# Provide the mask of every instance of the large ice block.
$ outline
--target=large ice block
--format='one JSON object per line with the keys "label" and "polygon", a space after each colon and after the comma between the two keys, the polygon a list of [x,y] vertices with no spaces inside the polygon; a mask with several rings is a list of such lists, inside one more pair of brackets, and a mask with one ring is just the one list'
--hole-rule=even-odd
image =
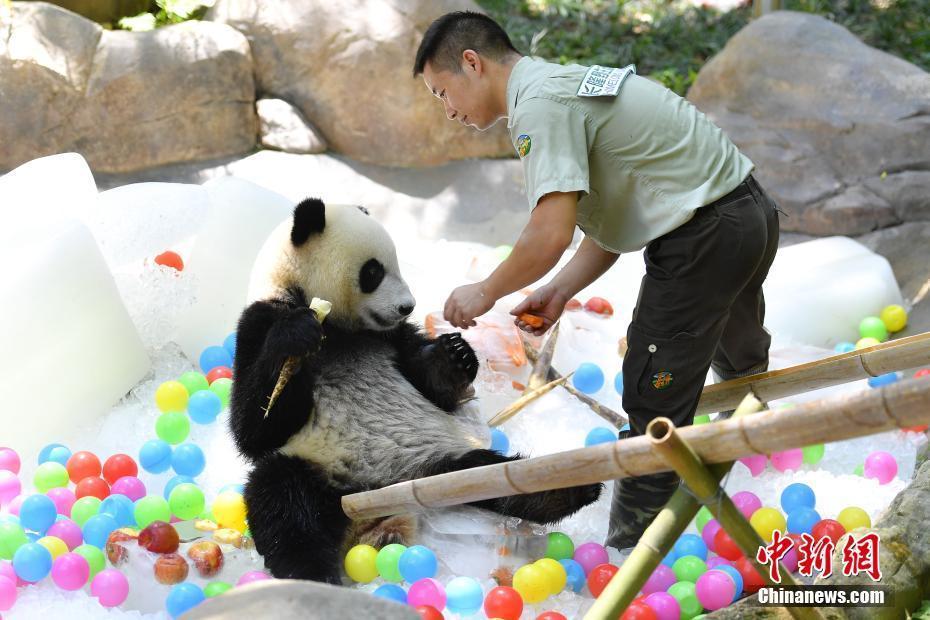
{"label": "large ice block", "polygon": [[0,289],[4,303],[0,304],[0,393],[4,396],[0,416],[3,444],[16,448],[23,455],[34,455],[45,444],[71,436],[79,427],[93,422],[129,391],[149,370],[150,362],[106,264],[89,229],[77,219],[63,218],[39,218],[10,227],[0,227]]}
{"label": "large ice block", "polygon": [[76,153],[66,153],[36,159],[22,165],[0,178],[0,227],[6,229],[31,221],[46,221],[50,218],[65,216],[83,219],[87,209],[95,202],[98,193],[92,173],[83,157]]}
{"label": "large ice block", "polygon": [[196,364],[204,348],[213,345],[220,345],[228,334],[233,331],[246,302],[251,269],[259,250],[274,227],[291,215],[294,205],[292,201],[274,192],[244,180],[233,177],[223,177],[204,184],[211,205],[190,255],[187,270],[196,283],[196,298],[194,304],[181,318],[177,342],[188,357]]}

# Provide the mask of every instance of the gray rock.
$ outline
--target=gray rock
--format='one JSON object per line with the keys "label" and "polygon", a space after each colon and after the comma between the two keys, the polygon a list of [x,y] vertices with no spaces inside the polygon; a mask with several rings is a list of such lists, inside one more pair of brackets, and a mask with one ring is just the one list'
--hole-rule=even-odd
{"label": "gray rock", "polygon": [[922,289],[930,285],[930,221],[908,223],[863,235],[856,240],[870,249],[886,258],[891,266],[905,299],[912,302],[916,300]]}
{"label": "gray rock", "polygon": [[905,221],[929,219],[930,203],[930,74],[906,61],[867,46],[842,27],[815,15],[778,11],[752,22],[729,41],[723,50],[705,65],[687,96],[726,132],[757,165],[756,176],[791,217],[782,223],[785,230],[818,234],[859,234]]}
{"label": "gray rock", "polygon": [[515,155],[503,122],[487,132],[477,132],[446,119],[441,104],[428,92],[422,80],[412,78],[413,61],[422,34],[434,18],[452,10],[478,8],[471,0],[391,0],[374,3],[336,3],[320,0],[219,0],[206,17],[233,26],[245,34],[251,44],[259,93],[263,96],[280,98],[292,103],[323,133],[331,149],[361,162],[398,166],[432,166],[463,158],[511,156]]}
{"label": "gray rock", "polygon": [[328,148],[326,142],[305,118],[302,113],[289,103],[280,99],[261,99],[255,103],[260,125],[261,145],[271,149],[300,154],[315,154],[325,152]]}

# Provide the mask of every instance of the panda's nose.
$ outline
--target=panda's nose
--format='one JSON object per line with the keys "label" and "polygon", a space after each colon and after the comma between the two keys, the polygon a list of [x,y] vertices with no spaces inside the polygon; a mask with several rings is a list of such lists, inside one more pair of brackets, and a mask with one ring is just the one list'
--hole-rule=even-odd
{"label": "panda's nose", "polygon": [[397,306],[397,311],[400,315],[406,316],[410,315],[413,310],[414,306],[413,304],[405,304]]}

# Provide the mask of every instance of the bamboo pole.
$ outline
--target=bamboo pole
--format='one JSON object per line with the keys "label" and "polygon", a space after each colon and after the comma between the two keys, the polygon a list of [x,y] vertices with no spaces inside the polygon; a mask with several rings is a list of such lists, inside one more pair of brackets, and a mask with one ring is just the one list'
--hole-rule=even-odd
{"label": "bamboo pole", "polygon": [[[560,321],[557,321],[549,331],[544,342],[533,360],[533,367],[530,375],[528,379],[526,388],[523,393],[524,395],[548,382],[558,378],[559,377],[548,378],[560,328]],[[528,346],[527,341],[521,338],[524,344],[524,351]]]}
{"label": "bamboo pole", "polygon": [[[528,459],[454,472],[398,483],[378,490],[348,495],[342,498],[343,510],[352,519],[375,517],[472,502],[517,494],[548,490],[667,471],[669,467],[654,450],[646,436]],[[681,429],[681,435],[706,463],[728,462],[751,454],[768,454],[807,445],[837,441],[930,422],[930,380],[912,379],[860,393],[840,395],[761,415],[747,416]]]}
{"label": "bamboo pole", "polygon": [[708,386],[704,389],[695,415],[705,414],[733,409],[747,393],[751,392],[764,402],[855,380],[930,364],[930,331],[862,349],[787,368],[749,376]]}
{"label": "bamboo pole", "polygon": [[531,402],[539,398],[556,387],[565,383],[570,377],[572,373],[570,374],[545,384],[525,394],[499,412],[488,421],[488,426],[495,427],[505,422],[513,417]]}

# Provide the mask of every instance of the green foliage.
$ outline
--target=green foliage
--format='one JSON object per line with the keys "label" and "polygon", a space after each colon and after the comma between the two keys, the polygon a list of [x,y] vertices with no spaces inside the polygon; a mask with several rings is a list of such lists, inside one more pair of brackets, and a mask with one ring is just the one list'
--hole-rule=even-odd
{"label": "green foliage", "polygon": [[132,17],[121,18],[117,25],[122,29],[137,31],[151,30],[157,27],[181,22],[193,19],[200,19],[205,13],[208,8],[214,4],[216,0],[155,0],[151,10]]}

